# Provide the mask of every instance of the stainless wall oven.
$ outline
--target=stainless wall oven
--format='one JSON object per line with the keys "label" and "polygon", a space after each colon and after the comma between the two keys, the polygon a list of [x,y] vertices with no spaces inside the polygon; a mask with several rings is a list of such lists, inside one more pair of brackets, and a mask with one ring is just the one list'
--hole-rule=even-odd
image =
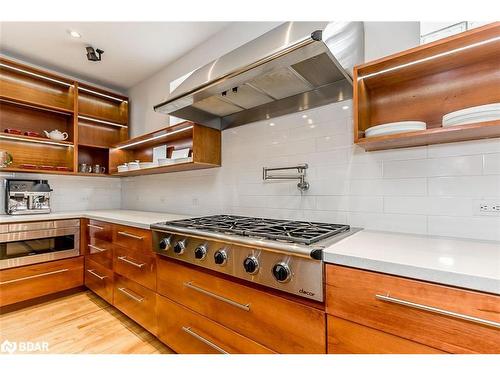
{"label": "stainless wall oven", "polygon": [[4,269],[8,268],[77,256],[80,254],[80,219],[66,220],[47,221],[5,224],[0,224],[0,269]]}

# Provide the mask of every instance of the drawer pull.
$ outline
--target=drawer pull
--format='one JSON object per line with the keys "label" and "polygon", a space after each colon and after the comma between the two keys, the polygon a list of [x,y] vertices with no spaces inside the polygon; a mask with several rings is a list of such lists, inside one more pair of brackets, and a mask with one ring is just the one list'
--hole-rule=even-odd
{"label": "drawer pull", "polygon": [[101,276],[98,274],[93,270],[89,270],[91,269],[87,270],[87,272],[88,272],[94,276],[100,279],[101,280],[103,280],[108,277],[106,276]]}
{"label": "drawer pull", "polygon": [[182,330],[198,340],[204,343],[214,349],[223,354],[230,354],[224,350],[217,345],[193,331],[190,327],[184,327],[183,325]]}
{"label": "drawer pull", "polygon": [[88,247],[92,249],[99,251],[97,252],[103,252],[107,250],[102,248],[101,248],[94,245],[88,244]]}
{"label": "drawer pull", "polygon": [[122,287],[117,289],[128,297],[140,303],[144,301],[144,298],[141,297],[139,298],[135,296],[131,293],[125,288]]}
{"label": "drawer pull", "polygon": [[132,265],[138,268],[143,268],[141,267],[145,266],[145,263],[137,263],[130,260],[125,256],[120,256],[116,258],[122,261]]}
{"label": "drawer pull", "polygon": [[41,277],[47,276],[55,274],[66,272],[69,270],[67,269],[62,269],[60,270],[59,270],[43,273],[35,275],[29,276],[24,277],[6,281],[0,282],[0,285],[3,285],[18,282],[22,281],[36,278]]}
{"label": "drawer pull", "polygon": [[88,224],[86,225],[90,228],[98,229],[99,230],[103,230],[104,228],[104,227],[92,224]]}
{"label": "drawer pull", "polygon": [[245,311],[250,311],[250,304],[242,304],[216,294],[212,292],[206,290],[195,285],[191,282],[187,282],[183,284],[185,286],[196,291],[209,296],[226,303],[241,309]]}
{"label": "drawer pull", "polygon": [[124,236],[132,238],[139,240],[143,240],[144,237],[143,236],[139,236],[129,233],[121,231],[119,231],[118,234]]}
{"label": "drawer pull", "polygon": [[383,295],[375,294],[376,299],[386,302],[392,303],[409,307],[442,315],[459,319],[468,321],[479,324],[490,326],[496,328],[500,328],[500,323],[471,316],[458,313],[433,307],[391,297],[388,295]]}

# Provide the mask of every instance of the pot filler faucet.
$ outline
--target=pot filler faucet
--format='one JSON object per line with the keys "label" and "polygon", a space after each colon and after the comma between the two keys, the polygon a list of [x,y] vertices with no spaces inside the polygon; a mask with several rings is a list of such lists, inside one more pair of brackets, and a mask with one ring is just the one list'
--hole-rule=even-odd
{"label": "pot filler faucet", "polygon": [[[294,180],[298,179],[300,181],[297,185],[298,188],[302,193],[308,190],[310,186],[306,180],[305,182],[306,172],[307,167],[308,169],[308,164],[302,164],[297,166],[285,167],[274,167],[276,168],[263,167],[263,181],[272,180]],[[297,175],[279,174],[269,174],[269,172],[278,171],[282,171],[285,170],[297,170]]]}

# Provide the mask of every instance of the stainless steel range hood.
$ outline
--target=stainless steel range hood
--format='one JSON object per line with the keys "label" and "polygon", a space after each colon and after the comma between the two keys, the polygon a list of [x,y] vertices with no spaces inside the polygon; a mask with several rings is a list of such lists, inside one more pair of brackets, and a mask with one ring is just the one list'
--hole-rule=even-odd
{"label": "stainless steel range hood", "polygon": [[196,70],[163,102],[155,106],[153,110],[222,130],[228,128],[304,110],[327,104],[352,98],[352,69],[354,65],[363,62],[364,54],[364,31],[362,22],[289,22],[281,25],[258,38],[238,48],[216,60]]}

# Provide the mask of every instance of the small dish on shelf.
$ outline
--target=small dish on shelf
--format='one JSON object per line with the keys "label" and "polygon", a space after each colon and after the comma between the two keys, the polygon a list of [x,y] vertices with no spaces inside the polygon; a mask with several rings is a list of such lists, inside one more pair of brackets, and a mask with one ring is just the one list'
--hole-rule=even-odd
{"label": "small dish on shelf", "polygon": [[185,163],[190,162],[194,159],[191,157],[183,157],[185,158],[180,158],[174,159],[175,163]]}
{"label": "small dish on shelf", "polygon": [[42,165],[38,167],[39,169],[46,170],[56,170],[56,168],[57,167],[53,166]]}
{"label": "small dish on shelf", "polygon": [[381,136],[402,133],[426,130],[426,123],[421,121],[401,121],[399,122],[395,122],[377,125],[369,128],[365,130],[365,137],[368,138],[377,136]]}
{"label": "small dish on shelf", "polygon": [[170,158],[161,158],[157,160],[159,161],[158,162],[159,166],[163,166],[170,165],[175,163],[175,160],[174,160]]}
{"label": "small dish on shelf", "polygon": [[40,133],[35,132],[31,131],[25,131],[24,134],[25,136],[36,137],[41,137]]}
{"label": "small dish on shelf", "polygon": [[37,166],[33,164],[21,164],[20,163],[19,168],[26,169],[37,169]]}
{"label": "small dish on shelf", "polygon": [[140,169],[140,164],[139,160],[137,160],[127,163],[128,167],[128,170],[136,170]]}
{"label": "small dish on shelf", "polygon": [[121,164],[123,165],[118,165],[117,168],[118,172],[125,172],[129,170],[128,165],[126,164]]}
{"label": "small dish on shelf", "polygon": [[24,133],[21,130],[12,128],[6,128],[4,131],[5,133],[17,135],[21,135]]}

